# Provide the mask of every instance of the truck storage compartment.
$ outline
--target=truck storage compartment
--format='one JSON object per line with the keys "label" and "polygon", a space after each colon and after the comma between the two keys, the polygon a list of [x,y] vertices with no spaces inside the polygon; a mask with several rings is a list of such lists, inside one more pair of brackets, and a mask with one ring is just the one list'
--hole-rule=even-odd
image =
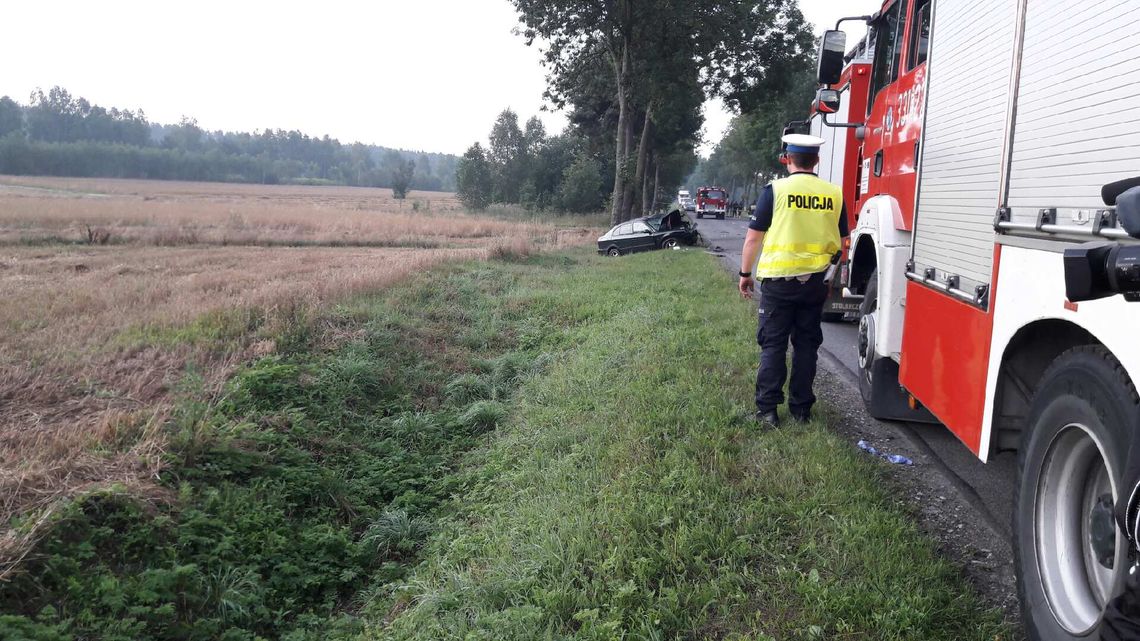
{"label": "truck storage compartment", "polygon": [[986,0],[940,0],[935,3],[928,71],[927,98],[915,221],[913,252],[916,274],[933,268],[935,283],[956,283],[959,290],[970,292],[990,283],[994,246],[993,218],[1000,203],[1000,176],[1006,136],[1016,32],[1017,3]]}
{"label": "truck storage compartment", "polygon": [[1099,191],[1105,183],[1140,175],[1140,112],[1134,108],[1140,96],[1140,23],[1136,18],[1136,3],[1109,1],[1031,0],[1027,6],[1017,109],[1014,127],[1008,199],[1012,223],[1036,223],[1041,209],[1056,209],[1057,225],[1089,225],[1095,211],[1105,207]]}

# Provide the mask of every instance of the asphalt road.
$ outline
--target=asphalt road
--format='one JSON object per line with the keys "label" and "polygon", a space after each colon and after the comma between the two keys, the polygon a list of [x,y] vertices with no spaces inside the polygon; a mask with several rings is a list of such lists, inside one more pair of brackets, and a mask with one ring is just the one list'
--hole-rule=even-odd
{"label": "asphalt road", "polygon": [[[940,468],[942,473],[968,503],[976,508],[985,522],[995,533],[1008,538],[1011,532],[1012,502],[1016,476],[1016,454],[1007,452],[993,456],[988,464],[982,464],[945,426],[911,423],[891,423],[896,429]],[[856,374],[859,368],[855,345],[857,331],[854,322],[824,323],[824,341],[821,365],[833,371],[839,379],[857,391],[858,381]],[[725,266],[734,275],[739,268],[741,249],[747,225],[747,217],[723,220],[703,219],[695,222],[712,249],[723,255]]]}

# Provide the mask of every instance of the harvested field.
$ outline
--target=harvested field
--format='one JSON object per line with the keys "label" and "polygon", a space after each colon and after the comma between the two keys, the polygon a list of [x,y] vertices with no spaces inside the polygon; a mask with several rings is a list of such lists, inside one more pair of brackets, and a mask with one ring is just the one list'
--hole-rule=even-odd
{"label": "harvested field", "polygon": [[539,237],[554,230],[549,224],[507,221],[466,214],[452,193],[411,192],[405,201],[394,200],[391,190],[349,187],[270,186],[154,181],[0,177],[0,244],[69,243],[179,245],[211,244],[234,245],[300,245],[416,247],[476,246],[486,239],[521,234]]}
{"label": "harvested field", "polygon": [[[201,388],[194,395],[207,397],[236,365],[277,349],[266,337],[322,306],[381,287],[441,262],[519,256],[543,249],[591,242],[597,229],[566,230],[542,223],[497,220],[463,214],[451,194],[412,194],[407,204],[392,200],[389,190],[321,187],[269,187],[241,185],[0,177],[0,364],[0,580],[11,569],[59,500],[114,483],[145,495],[161,465],[176,390],[190,378]],[[101,243],[88,229],[108,234]],[[424,203],[414,212],[409,202]]]}

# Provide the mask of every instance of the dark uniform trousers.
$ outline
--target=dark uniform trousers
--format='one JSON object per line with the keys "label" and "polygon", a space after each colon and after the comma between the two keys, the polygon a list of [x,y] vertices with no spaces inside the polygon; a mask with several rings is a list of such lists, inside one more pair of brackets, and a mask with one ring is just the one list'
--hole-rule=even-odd
{"label": "dark uniform trousers", "polygon": [[757,339],[761,351],[756,383],[755,398],[757,410],[763,412],[771,411],[784,401],[783,387],[788,374],[786,354],[790,338],[793,350],[791,374],[789,385],[789,410],[797,414],[809,411],[816,400],[812,387],[817,367],[817,352],[824,339],[821,326],[823,307],[828,295],[828,288],[824,281],[824,272],[819,272],[802,281],[795,279],[763,279],[760,284],[759,325]]}

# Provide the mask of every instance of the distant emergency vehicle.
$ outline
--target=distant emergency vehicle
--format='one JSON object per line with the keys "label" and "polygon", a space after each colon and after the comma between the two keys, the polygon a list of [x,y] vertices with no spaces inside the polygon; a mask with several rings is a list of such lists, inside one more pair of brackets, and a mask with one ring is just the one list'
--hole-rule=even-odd
{"label": "distant emergency vehicle", "polygon": [[719,219],[724,220],[727,209],[727,191],[722,187],[701,187],[697,190],[696,205],[696,215],[699,219],[705,216],[714,216]]}

